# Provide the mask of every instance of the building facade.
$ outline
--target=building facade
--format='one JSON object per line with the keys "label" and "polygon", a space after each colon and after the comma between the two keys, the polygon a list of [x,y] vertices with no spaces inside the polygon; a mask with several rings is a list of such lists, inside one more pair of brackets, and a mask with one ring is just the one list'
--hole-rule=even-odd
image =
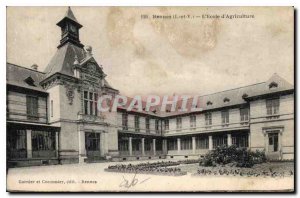
{"label": "building facade", "polygon": [[294,158],[294,87],[276,73],[265,82],[207,95],[201,96],[202,110],[195,112],[161,112],[158,107],[153,111],[148,112],[128,111],[124,108],[120,107],[117,112],[98,112],[97,107],[97,100],[100,95],[116,95],[120,92],[109,85],[102,67],[93,57],[92,48],[84,45],[80,42],[79,31],[82,26],[77,20],[69,7],[65,16],[57,24],[61,29],[61,39],[55,54],[43,72],[38,71],[37,65],[33,65],[31,69],[7,63],[7,161],[9,166],[25,166],[47,164],[83,163],[103,160],[113,160],[117,161],[168,158],[198,158],[218,146],[235,144],[239,147],[246,147],[252,150],[263,150],[270,159],[282,160]]}

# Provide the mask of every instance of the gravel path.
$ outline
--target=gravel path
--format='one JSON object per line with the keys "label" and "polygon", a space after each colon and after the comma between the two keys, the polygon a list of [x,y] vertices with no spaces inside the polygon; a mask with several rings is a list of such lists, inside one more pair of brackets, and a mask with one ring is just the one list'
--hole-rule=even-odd
{"label": "gravel path", "polygon": [[[237,177],[216,176],[195,177],[191,174],[197,171],[198,164],[182,165],[179,167],[189,172],[187,175],[178,177],[154,175],[138,174],[113,173],[104,171],[107,166],[120,163],[130,163],[135,164],[147,161],[136,161],[134,162],[112,162],[85,164],[56,165],[52,166],[41,166],[9,169],[7,177],[7,190],[14,190],[41,191],[229,191],[240,190],[247,191],[276,190],[280,189],[285,190],[290,190],[294,188],[294,177],[274,178]],[[293,163],[278,164],[272,163],[263,167],[271,166],[276,168],[289,167],[293,167]],[[157,160],[160,161],[172,161],[170,160]],[[149,162],[155,162],[153,159]]]}

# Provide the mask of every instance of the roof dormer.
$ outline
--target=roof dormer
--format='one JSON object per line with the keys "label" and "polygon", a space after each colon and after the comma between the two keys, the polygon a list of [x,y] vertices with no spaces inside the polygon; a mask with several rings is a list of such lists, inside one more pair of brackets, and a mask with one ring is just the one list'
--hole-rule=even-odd
{"label": "roof dormer", "polygon": [[211,101],[207,101],[206,105],[207,103],[207,106],[209,106],[213,104]]}
{"label": "roof dormer", "polygon": [[28,85],[33,86],[37,86],[33,83],[35,82],[31,76],[28,77],[24,80]]}
{"label": "roof dormer", "polygon": [[278,87],[278,83],[277,83],[273,81],[268,85],[269,87],[269,89],[276,89]]}
{"label": "roof dormer", "polygon": [[224,104],[225,103],[231,102],[230,101],[230,99],[226,97],[223,99]]}
{"label": "roof dormer", "polygon": [[244,99],[248,97],[248,94],[244,93],[242,96],[243,100]]}

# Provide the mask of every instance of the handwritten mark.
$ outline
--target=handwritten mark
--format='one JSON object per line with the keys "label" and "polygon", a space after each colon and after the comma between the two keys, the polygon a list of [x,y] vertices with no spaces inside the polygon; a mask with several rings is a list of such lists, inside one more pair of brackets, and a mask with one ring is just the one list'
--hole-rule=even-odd
{"label": "handwritten mark", "polygon": [[137,184],[141,184],[145,182],[150,179],[150,177],[145,179],[141,181],[139,181],[139,180],[136,176],[136,172],[131,180],[126,178],[123,176],[122,175],[123,179],[121,183],[120,183],[119,187],[123,187],[128,189],[137,185]]}

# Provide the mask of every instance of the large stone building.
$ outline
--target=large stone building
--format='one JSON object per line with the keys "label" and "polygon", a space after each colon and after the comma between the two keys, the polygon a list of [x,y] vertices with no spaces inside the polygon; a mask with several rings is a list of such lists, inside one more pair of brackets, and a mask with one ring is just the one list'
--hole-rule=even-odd
{"label": "large stone building", "polygon": [[99,95],[117,95],[118,91],[110,86],[106,80],[106,76],[102,68],[93,57],[91,47],[84,47],[79,38],[79,30],[82,26],[76,19],[69,7],[65,16],[57,24],[61,29],[61,39],[56,52],[44,72],[38,71],[37,65],[33,65],[31,69],[7,63],[7,161],[10,166],[22,166],[48,164],[82,163],[100,160],[133,160],[167,158],[197,158],[220,145],[230,145],[234,144],[240,147],[247,147],[253,150],[264,150],[269,158],[276,159],[294,159],[294,86],[275,74],[264,82],[207,95],[201,96],[202,110],[195,112],[160,112],[159,107],[151,112],[128,111],[124,108],[120,107],[117,112],[98,112],[97,107],[97,99]]}

